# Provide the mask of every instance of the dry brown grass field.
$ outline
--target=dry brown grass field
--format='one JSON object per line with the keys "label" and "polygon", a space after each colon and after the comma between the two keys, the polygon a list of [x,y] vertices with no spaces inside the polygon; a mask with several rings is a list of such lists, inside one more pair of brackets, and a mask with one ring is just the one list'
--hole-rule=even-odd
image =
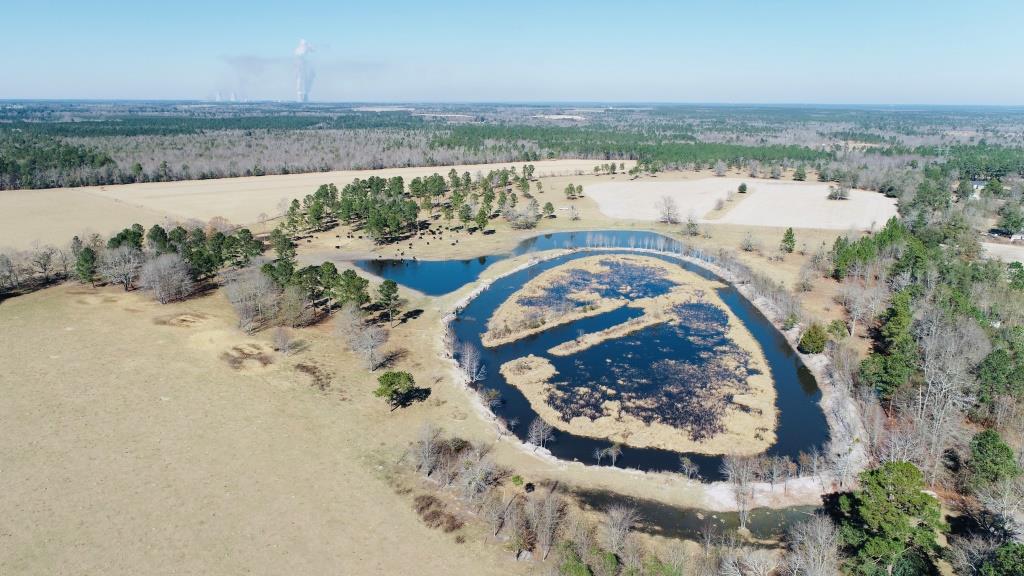
{"label": "dry brown grass field", "polygon": [[[465,544],[420,522],[410,503],[420,489],[394,478],[391,470],[421,419],[466,413],[460,391],[437,385],[428,403],[392,413],[372,394],[373,378],[320,327],[301,334],[309,348],[287,359],[272,351],[266,333],[251,337],[235,329],[233,313],[219,292],[173,305],[159,306],[140,293],[66,285],[5,301],[0,308],[4,329],[0,415],[4,430],[0,444],[4,488],[0,493],[0,574],[230,573],[377,574],[411,573],[506,574],[523,571],[500,547],[484,545],[482,535],[464,528]],[[409,365],[425,380],[432,372]],[[408,329],[407,337],[415,339],[421,327]]]}
{"label": "dry brown grass field", "polygon": [[[0,444],[6,490],[0,491],[0,573],[132,573],[231,572],[512,574],[529,572],[537,565],[517,562],[466,513],[467,526],[450,535],[425,526],[412,510],[413,497],[433,490],[410,477],[397,463],[423,423],[429,421],[460,437],[493,444],[496,461],[526,478],[661,500],[678,506],[721,507],[699,487],[671,474],[635,474],[621,470],[554,461],[525,450],[506,436],[503,441],[437,356],[437,303],[414,297],[409,306],[424,306],[423,316],[395,329],[388,348],[407,352],[395,367],[408,370],[433,391],[428,400],[394,412],[372,394],[375,378],[332,337],[330,323],[300,331],[305,349],[287,358],[273,351],[266,332],[250,336],[236,329],[233,312],[219,292],[180,303],[159,306],[142,293],[67,284],[2,302],[5,344],[0,350],[3,435]],[[776,504],[814,502],[814,494],[792,492]],[[520,263],[508,260],[495,266],[491,274]]]}
{"label": "dry brown grass field", "polygon": [[[331,322],[297,332],[305,349],[287,358],[272,350],[269,331],[250,336],[236,328],[233,311],[218,290],[182,303],[157,305],[145,293],[67,284],[0,302],[4,346],[0,347],[0,421],[4,422],[0,451],[5,488],[0,495],[0,573],[392,573],[507,574],[534,571],[537,564],[517,562],[462,510],[467,525],[450,535],[428,527],[413,512],[412,498],[429,490],[398,464],[424,422],[433,422],[452,434],[493,445],[495,461],[531,481],[557,481],[565,486],[607,490],[679,506],[721,509],[729,500],[673,474],[641,473],[553,460],[499,434],[473,397],[453,379],[451,366],[440,359],[440,315],[473,287],[432,299],[403,288],[410,309],[423,309],[423,315],[394,329],[388,348],[403,352],[394,368],[411,371],[432,393],[426,401],[392,412],[372,393],[376,381],[333,335]],[[830,244],[841,230],[797,230],[797,246],[808,249],[776,262],[768,258],[782,236],[779,228],[707,223],[701,236],[683,238],[679,226],[604,217],[590,197],[568,201],[561,192],[565,185],[620,181],[626,176],[546,176],[540,201],[555,204],[557,218],[542,220],[537,230],[521,233],[496,220],[492,236],[448,231],[444,243],[378,247],[367,240],[346,240],[344,230],[332,230],[300,243],[300,260],[311,262],[368,257],[462,258],[503,252],[530,234],[576,229],[651,229],[668,233],[708,250],[736,249],[748,233],[765,249],[738,255],[751,266],[792,287],[800,268],[818,246]],[[833,282],[820,278],[804,301],[810,314],[828,319],[840,315]],[[136,220],[149,224],[150,207],[119,215],[95,208],[105,219],[91,228],[120,228]],[[773,505],[817,502],[814,490],[772,495]],[[524,256],[497,262],[482,277],[491,279],[529,260]],[[579,222],[567,218],[570,203],[583,213]],[[295,188],[297,196],[311,191],[316,183]],[[691,174],[667,174],[658,179],[691,178]]]}
{"label": "dry brown grass field", "polygon": [[[311,193],[322,184],[333,183],[341,187],[357,178],[402,176],[408,182],[414,178],[439,173],[445,176],[451,169],[472,174],[514,166],[521,169],[527,162],[343,171],[203,180],[196,180],[40,190],[0,191],[0,248],[30,248],[33,243],[63,245],[71,236],[87,231],[109,234],[135,222],[147,225],[191,219],[207,220],[220,216],[236,224],[248,224],[283,213],[282,204]],[[591,172],[596,160],[546,160],[533,162],[537,176],[558,175]],[[627,168],[636,162],[626,161]]]}

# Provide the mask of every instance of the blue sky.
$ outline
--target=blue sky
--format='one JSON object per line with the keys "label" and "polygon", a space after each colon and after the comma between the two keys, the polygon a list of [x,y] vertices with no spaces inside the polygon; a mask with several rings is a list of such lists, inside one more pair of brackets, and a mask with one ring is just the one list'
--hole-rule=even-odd
{"label": "blue sky", "polygon": [[696,2],[643,1],[395,2],[335,2],[316,0],[289,2],[186,0],[168,2],[4,0],[0,5],[0,98],[205,99],[220,95],[251,99],[291,99],[295,92],[293,51],[302,37],[315,47],[308,61],[317,74],[309,95],[313,101],[590,101],[941,104],[1024,104],[1024,0],[920,1],[727,0]]}

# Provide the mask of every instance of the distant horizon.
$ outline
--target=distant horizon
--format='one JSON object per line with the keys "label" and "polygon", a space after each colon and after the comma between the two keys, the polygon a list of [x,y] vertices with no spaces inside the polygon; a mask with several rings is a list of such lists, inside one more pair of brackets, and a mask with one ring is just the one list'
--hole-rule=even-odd
{"label": "distant horizon", "polygon": [[921,108],[963,108],[1024,109],[1024,102],[1015,104],[957,103],[922,103],[846,102],[840,103],[818,102],[785,102],[665,101],[627,101],[581,100],[551,101],[509,100],[505,101],[475,100],[398,101],[378,100],[352,101],[346,100],[311,100],[303,103],[285,99],[217,100],[194,98],[71,98],[0,98],[0,103],[91,103],[128,104],[133,103],[164,104],[184,103],[234,105],[257,104],[274,104],[317,107],[322,105],[343,106],[367,106],[371,105],[388,106],[468,106],[472,105],[489,106],[538,106],[561,107],[574,105],[605,106],[684,106],[826,108],[881,108],[898,109]]}
{"label": "distant horizon", "polygon": [[13,100],[170,101],[309,101],[313,103],[489,103],[512,102],[577,103],[589,102],[919,106],[1024,106],[1024,74],[1020,73],[1019,23],[1024,21],[1024,3],[1012,0],[977,0],[968,7],[955,0],[917,1],[865,0],[855,3],[821,3],[814,0],[683,2],[640,0],[628,6],[604,0],[549,2],[525,0],[513,6],[480,4],[461,0],[434,2],[339,3],[311,0],[299,5],[271,0],[213,2],[182,0],[173,6],[118,0],[96,3],[67,0],[14,0],[3,11],[12,24],[0,38],[0,77],[10,80],[0,87],[0,98]]}

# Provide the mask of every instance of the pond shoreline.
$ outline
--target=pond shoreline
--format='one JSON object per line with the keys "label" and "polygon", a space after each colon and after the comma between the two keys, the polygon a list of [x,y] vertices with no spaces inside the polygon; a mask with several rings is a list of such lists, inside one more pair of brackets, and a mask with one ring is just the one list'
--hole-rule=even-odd
{"label": "pond shoreline", "polygon": [[[820,406],[827,421],[833,450],[846,453],[846,477],[853,475],[865,466],[866,460],[862,438],[866,437],[856,405],[849,396],[835,386],[829,372],[829,361],[824,355],[805,355],[796,350],[800,332],[799,325],[787,332],[780,329],[780,312],[765,297],[757,297],[749,283],[739,282],[733,273],[711,261],[686,254],[646,248],[589,246],[545,251],[516,267],[486,280],[477,279],[473,289],[449,307],[440,320],[443,328],[440,346],[442,360],[448,362],[454,381],[461,384],[470,395],[472,404],[483,419],[494,423],[499,430],[499,441],[508,440],[521,450],[565,470],[572,466],[593,466],[580,462],[557,458],[549,451],[522,441],[502,426],[500,418],[484,404],[463,373],[454,357],[451,325],[465,307],[498,280],[550,260],[581,252],[607,252],[614,251],[656,255],[695,265],[714,274],[733,287],[780,332],[804,365],[816,378],[821,391]],[[801,476],[775,486],[760,482],[754,486],[754,505],[769,508],[787,507],[795,505],[820,504],[821,495],[830,492],[842,479],[823,474],[814,477]],[[702,483],[705,509],[712,511],[729,511],[737,508],[730,483],[723,481]],[[676,474],[613,467],[625,474],[648,476],[673,476],[682,482],[693,483]],[[669,240],[675,239],[651,232]]]}

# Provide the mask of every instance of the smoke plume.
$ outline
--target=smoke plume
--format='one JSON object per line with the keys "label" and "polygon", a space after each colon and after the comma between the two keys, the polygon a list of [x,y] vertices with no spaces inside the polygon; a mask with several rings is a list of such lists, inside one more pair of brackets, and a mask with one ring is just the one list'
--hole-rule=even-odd
{"label": "smoke plume", "polygon": [[313,51],[313,47],[302,38],[294,51],[295,61],[296,91],[296,98],[298,102],[307,102],[316,75],[311,64],[307,59],[307,55]]}

